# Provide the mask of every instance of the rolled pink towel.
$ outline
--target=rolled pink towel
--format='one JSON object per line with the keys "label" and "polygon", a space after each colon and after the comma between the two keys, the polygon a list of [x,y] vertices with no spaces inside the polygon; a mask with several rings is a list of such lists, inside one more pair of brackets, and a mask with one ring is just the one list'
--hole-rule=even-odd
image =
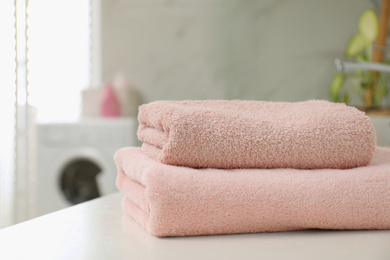
{"label": "rolled pink towel", "polygon": [[162,164],[143,154],[140,148],[123,148],[114,155],[118,168],[117,186],[124,195],[123,206],[124,210],[151,234],[159,237],[204,235],[280,231],[310,229],[390,229],[390,149],[378,147],[369,166],[343,170],[339,169],[325,169],[307,170],[285,169],[196,169]]}
{"label": "rolled pink towel", "polygon": [[144,142],[142,149],[150,157],[165,164],[201,168],[291,168],[305,169],[326,168],[338,168],[342,169],[368,165],[372,157],[376,143],[375,131],[369,118],[362,112],[353,107],[349,107],[344,104],[318,100],[293,103],[279,102],[245,101],[236,100],[232,101],[159,101],[143,105],[139,109],[139,123],[138,136],[140,140]]}

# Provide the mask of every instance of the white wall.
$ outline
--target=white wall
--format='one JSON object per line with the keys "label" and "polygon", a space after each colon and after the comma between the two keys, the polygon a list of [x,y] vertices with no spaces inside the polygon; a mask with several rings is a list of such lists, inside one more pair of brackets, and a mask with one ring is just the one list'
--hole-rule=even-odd
{"label": "white wall", "polygon": [[102,0],[102,78],[104,82],[111,80],[117,71],[123,71],[141,91],[146,102],[161,99],[245,99],[287,101],[296,101],[317,98],[328,99],[328,87],[336,70],[333,62],[335,58],[342,57],[344,48],[348,40],[357,30],[358,17],[365,8],[373,6],[369,0],[293,0],[126,0]]}

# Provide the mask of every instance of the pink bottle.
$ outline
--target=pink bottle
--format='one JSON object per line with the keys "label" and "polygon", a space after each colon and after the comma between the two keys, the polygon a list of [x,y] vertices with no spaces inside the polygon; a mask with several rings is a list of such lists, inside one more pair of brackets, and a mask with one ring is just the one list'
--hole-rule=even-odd
{"label": "pink bottle", "polygon": [[113,87],[111,84],[107,84],[104,88],[100,105],[100,115],[103,117],[117,117],[121,116],[121,110],[119,101],[116,95]]}

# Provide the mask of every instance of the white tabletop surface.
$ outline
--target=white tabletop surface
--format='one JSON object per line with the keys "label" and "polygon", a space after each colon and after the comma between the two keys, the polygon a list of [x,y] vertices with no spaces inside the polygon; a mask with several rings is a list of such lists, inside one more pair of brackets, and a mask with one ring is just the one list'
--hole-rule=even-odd
{"label": "white tabletop surface", "polygon": [[121,195],[118,193],[84,203],[25,222],[11,227],[0,230],[0,259],[115,259],[252,259],[319,259],[390,260],[390,231],[308,231],[209,236],[173,238],[157,238],[149,235],[135,222],[124,214],[121,208]]}

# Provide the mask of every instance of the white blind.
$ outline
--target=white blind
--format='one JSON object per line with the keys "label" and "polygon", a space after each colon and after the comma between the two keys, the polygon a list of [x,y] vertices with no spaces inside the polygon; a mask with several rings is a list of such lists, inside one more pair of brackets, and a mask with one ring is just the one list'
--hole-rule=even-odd
{"label": "white blind", "polygon": [[0,145],[0,229],[13,223],[13,203],[12,196],[14,192],[13,178],[14,166],[14,156],[15,108],[15,92],[16,86],[15,81],[16,77],[15,72],[16,65],[15,58],[15,31],[14,26],[15,22],[14,15],[14,1],[0,1],[0,32],[1,36],[0,45],[0,120],[1,124]]}

